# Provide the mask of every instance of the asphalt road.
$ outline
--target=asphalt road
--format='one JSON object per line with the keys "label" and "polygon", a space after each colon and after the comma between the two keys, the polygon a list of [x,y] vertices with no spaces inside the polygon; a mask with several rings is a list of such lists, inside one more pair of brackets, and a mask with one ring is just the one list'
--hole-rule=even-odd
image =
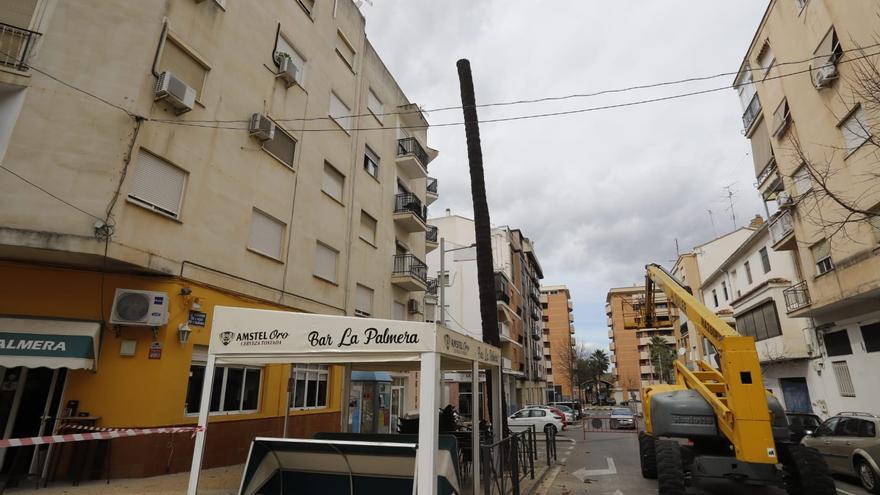
{"label": "asphalt road", "polygon": [[[656,480],[642,479],[638,454],[637,434],[631,431],[612,433],[587,432],[585,441],[583,432],[578,425],[561,433],[557,438],[558,460],[564,465],[563,471],[558,479],[569,486],[576,482],[579,486],[577,490],[568,493],[586,493],[602,495],[653,495],[657,493]],[[749,487],[745,489],[742,485],[731,482],[702,482],[688,488],[689,495],[739,495],[743,493],[758,495],[786,495],[785,490],[768,487]],[[870,495],[857,484],[857,480],[836,478],[837,491],[842,495]]]}

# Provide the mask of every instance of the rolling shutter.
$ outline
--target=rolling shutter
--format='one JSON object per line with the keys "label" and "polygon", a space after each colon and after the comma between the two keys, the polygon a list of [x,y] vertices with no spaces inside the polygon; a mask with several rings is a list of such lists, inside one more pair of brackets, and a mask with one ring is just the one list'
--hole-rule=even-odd
{"label": "rolling shutter", "polygon": [[330,105],[329,114],[347,133],[350,128],[350,110],[348,106],[344,104],[341,100],[335,93],[331,93],[330,98]]}
{"label": "rolling shutter", "polygon": [[757,125],[751,136],[750,141],[754,163],[756,177],[760,176],[774,155],[771,145],[767,128],[767,119],[763,118]]}
{"label": "rolling shutter", "polygon": [[128,196],[161,212],[177,218],[179,216],[187,173],[183,170],[142,149],[138,153],[138,160],[132,178],[132,186]]}
{"label": "rolling shutter", "polygon": [[249,247],[258,252],[277,259],[281,259],[281,249],[283,238],[284,224],[270,216],[254,208],[252,216]]}
{"label": "rolling shutter", "polygon": [[314,275],[334,283],[337,281],[337,267],[338,251],[320,242],[316,242]]}

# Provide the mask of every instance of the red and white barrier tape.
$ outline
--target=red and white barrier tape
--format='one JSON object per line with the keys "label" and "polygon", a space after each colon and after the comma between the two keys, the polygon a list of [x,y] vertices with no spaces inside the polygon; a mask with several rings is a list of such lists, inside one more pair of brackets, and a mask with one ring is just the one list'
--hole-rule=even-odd
{"label": "red and white barrier tape", "polygon": [[23,438],[0,440],[0,448],[36,445],[93,440],[100,440],[163,433],[170,433],[191,432],[194,436],[197,431],[203,430],[200,426],[188,427],[141,428],[118,429],[112,428],[103,428],[80,425],[65,424],[61,427],[88,430],[92,430],[93,432],[80,433]]}

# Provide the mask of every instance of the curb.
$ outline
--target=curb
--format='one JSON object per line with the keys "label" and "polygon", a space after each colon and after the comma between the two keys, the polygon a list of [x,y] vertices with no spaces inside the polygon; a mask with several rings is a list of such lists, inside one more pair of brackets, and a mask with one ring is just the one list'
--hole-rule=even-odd
{"label": "curb", "polygon": [[552,486],[562,467],[559,463],[549,469],[545,470],[541,477],[539,479],[533,486],[531,490],[524,495],[546,495],[549,490]]}

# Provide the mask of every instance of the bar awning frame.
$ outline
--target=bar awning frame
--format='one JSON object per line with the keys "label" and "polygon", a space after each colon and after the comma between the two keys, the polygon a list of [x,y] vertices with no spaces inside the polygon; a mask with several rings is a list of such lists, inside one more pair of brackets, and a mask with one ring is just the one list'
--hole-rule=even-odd
{"label": "bar awning frame", "polygon": [[64,368],[96,370],[100,339],[101,323],[96,321],[57,319],[16,316],[0,316],[0,365],[8,368],[21,366],[29,368],[45,367],[52,369]]}

